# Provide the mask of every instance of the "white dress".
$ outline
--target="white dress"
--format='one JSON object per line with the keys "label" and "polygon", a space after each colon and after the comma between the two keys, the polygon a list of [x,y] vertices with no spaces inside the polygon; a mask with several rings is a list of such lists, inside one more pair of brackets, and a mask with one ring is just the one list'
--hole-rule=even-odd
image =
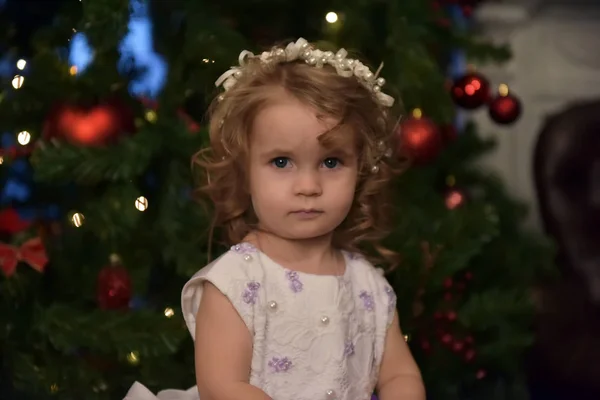
{"label": "white dress", "polygon": [[[387,330],[393,318],[396,307],[396,296],[381,272],[360,256],[344,252],[346,268],[343,276],[314,275],[285,269],[249,243],[241,243],[195,274],[182,289],[182,308],[187,325],[193,337],[195,330],[195,317],[202,295],[204,281],[210,281],[229,299],[253,336],[253,350],[250,383],[261,389],[274,400],[317,400],[321,399],[370,400],[375,387],[382,358]],[[187,391],[163,391],[155,397],[137,382],[124,399],[133,400],[167,399],[171,400],[198,399],[197,391],[193,388]]]}

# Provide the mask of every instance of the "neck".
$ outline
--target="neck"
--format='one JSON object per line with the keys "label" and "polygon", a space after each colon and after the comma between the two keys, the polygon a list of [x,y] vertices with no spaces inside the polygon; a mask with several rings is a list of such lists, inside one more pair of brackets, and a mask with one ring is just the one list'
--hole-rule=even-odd
{"label": "neck", "polygon": [[308,239],[288,239],[279,237],[271,233],[264,231],[255,231],[248,235],[246,241],[254,244],[272,259],[276,262],[291,269],[309,273],[322,274],[334,274],[339,273],[337,266],[339,265],[340,255],[332,246],[332,234],[322,236]]}

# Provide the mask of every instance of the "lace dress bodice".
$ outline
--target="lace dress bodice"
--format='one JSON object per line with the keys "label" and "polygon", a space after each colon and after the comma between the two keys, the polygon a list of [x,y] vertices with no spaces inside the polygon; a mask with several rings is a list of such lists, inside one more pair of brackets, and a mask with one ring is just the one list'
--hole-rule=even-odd
{"label": "lace dress bodice", "polygon": [[275,400],[317,400],[322,399],[369,400],[376,384],[387,330],[395,312],[396,298],[393,290],[379,271],[361,257],[345,252],[346,268],[342,276],[313,275],[285,269],[247,242],[236,246],[193,276],[184,287],[182,294],[182,307],[187,326],[193,336],[195,331],[195,317],[202,297],[203,281],[210,281],[229,299],[253,336],[253,350],[250,383],[259,388]]}

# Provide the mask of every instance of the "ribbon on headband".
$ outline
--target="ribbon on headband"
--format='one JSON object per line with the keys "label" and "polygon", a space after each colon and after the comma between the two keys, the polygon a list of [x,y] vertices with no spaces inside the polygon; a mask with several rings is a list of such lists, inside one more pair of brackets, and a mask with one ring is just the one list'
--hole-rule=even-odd
{"label": "ribbon on headband", "polygon": [[276,48],[268,52],[264,52],[257,56],[248,50],[243,50],[238,57],[239,66],[232,67],[221,75],[215,82],[216,87],[222,86],[226,92],[237,83],[238,79],[242,76],[244,67],[248,58],[258,58],[263,63],[278,62],[290,62],[303,59],[307,64],[317,67],[322,67],[327,64],[335,68],[337,74],[344,77],[354,77],[372,92],[380,104],[386,107],[392,107],[394,103],[394,98],[382,92],[381,89],[386,80],[378,76],[382,66],[374,73],[365,65],[357,59],[348,58],[348,52],[342,48],[335,53],[313,48],[304,38],[300,38],[295,42],[291,42],[285,48]]}
{"label": "ribbon on headband", "polygon": [[35,237],[25,242],[19,247],[12,246],[5,243],[0,243],[0,268],[8,278],[13,275],[19,262],[24,262],[39,272],[43,272],[45,267],[49,260],[43,243],[40,237]]}

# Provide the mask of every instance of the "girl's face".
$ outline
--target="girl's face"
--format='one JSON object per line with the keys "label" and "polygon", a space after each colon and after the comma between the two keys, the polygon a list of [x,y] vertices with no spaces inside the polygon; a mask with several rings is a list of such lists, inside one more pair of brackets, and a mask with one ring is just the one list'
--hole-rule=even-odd
{"label": "girl's face", "polygon": [[344,220],[352,206],[357,180],[358,158],[350,131],[348,141],[336,149],[326,149],[318,142],[318,136],[334,127],[338,121],[330,119],[318,119],[314,110],[288,95],[283,94],[280,101],[265,108],[257,114],[252,127],[250,143],[249,171],[250,193],[254,210],[261,228],[283,238],[295,240],[311,239],[331,234]]}

